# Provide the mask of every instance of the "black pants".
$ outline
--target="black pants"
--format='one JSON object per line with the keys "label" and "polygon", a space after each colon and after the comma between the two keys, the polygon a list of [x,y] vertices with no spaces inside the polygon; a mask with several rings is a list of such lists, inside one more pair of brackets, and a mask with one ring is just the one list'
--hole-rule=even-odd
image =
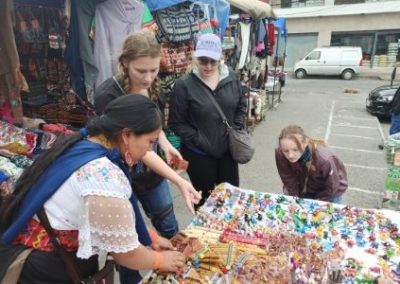
{"label": "black pants", "polygon": [[202,205],[209,196],[214,187],[220,183],[227,182],[235,186],[239,186],[239,174],[238,163],[233,160],[228,150],[222,157],[218,159],[208,156],[204,156],[196,153],[182,145],[181,150],[183,158],[189,162],[188,173],[193,186],[198,190],[202,190],[202,199],[200,203],[197,207]]}
{"label": "black pants", "polygon": [[[18,284],[62,284],[73,283],[66,271],[64,262],[58,254],[54,252],[45,252],[38,250],[33,250],[26,261],[19,280]],[[87,260],[77,258],[75,253],[71,253],[80,270],[82,276],[85,277],[92,275],[98,271],[98,265],[97,256],[93,256]]]}

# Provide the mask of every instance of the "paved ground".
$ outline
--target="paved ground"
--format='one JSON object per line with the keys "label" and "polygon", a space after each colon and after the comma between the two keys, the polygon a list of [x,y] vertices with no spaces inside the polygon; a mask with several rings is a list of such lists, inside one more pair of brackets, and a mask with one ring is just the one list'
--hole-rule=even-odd
{"label": "paved ground", "polygon": [[[385,170],[385,162],[383,152],[377,148],[382,140],[382,133],[386,134],[388,130],[388,122],[380,122],[365,111],[365,98],[370,90],[388,82],[369,78],[360,78],[350,81],[345,81],[335,78],[316,78],[300,80],[289,78],[282,97],[282,102],[273,110],[269,110],[265,121],[258,125],[254,132],[256,151],[255,156],[251,162],[240,167],[241,187],[264,192],[281,192],[282,185],[276,169],[274,157],[274,149],[277,144],[277,138],[282,128],[290,124],[299,124],[305,129],[309,136],[326,140],[347,166],[350,186],[344,197],[344,203],[361,207],[378,207],[380,199],[379,194],[384,186]],[[174,199],[175,210],[181,228],[185,228],[189,223],[192,217],[187,211],[178,191],[172,187]],[[359,94],[344,94],[344,88],[354,88],[359,90]]]}

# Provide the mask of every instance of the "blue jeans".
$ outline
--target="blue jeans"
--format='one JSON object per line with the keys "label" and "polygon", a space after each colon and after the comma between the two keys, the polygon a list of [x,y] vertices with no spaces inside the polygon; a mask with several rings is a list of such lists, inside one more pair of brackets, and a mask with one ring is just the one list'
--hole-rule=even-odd
{"label": "blue jeans", "polygon": [[400,115],[398,115],[392,114],[391,119],[391,123],[389,131],[390,136],[391,135],[400,132]]}
{"label": "blue jeans", "polygon": [[170,238],[177,234],[179,230],[177,221],[174,212],[173,207],[172,198],[169,187],[168,182],[164,179],[158,186],[152,189],[145,192],[136,193],[139,200],[146,214],[151,220],[154,227],[163,237]]}
{"label": "blue jeans", "polygon": [[328,201],[334,203],[341,204],[342,202],[342,195],[339,196],[330,198]]}
{"label": "blue jeans", "polygon": [[[175,216],[173,208],[172,198],[168,183],[165,179],[157,186],[144,192],[136,192],[136,195],[142,206],[146,214],[150,219],[154,227],[163,237],[170,238],[179,232],[178,223]],[[132,270],[121,266],[119,269],[120,281],[121,284],[136,284],[141,281],[141,277],[138,271]]]}
{"label": "blue jeans", "polygon": [[142,279],[142,278],[139,272],[135,270],[131,270],[127,268],[120,266],[118,269],[119,273],[120,283],[123,284],[138,284]]}

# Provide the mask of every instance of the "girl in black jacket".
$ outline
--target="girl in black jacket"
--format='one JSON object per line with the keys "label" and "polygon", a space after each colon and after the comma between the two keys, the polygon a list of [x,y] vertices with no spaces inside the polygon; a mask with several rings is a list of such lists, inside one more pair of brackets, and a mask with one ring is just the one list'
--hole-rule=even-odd
{"label": "girl in black jacket", "polygon": [[228,148],[228,143],[226,127],[212,102],[205,93],[207,91],[211,92],[227,117],[229,124],[238,129],[243,129],[245,121],[247,102],[242,90],[240,82],[236,76],[226,65],[221,62],[222,49],[219,37],[213,34],[203,34],[198,41],[195,53],[195,66],[194,70],[177,81],[172,92],[170,105],[169,126],[181,139],[182,143],[181,152],[184,158],[189,161],[188,173],[191,181],[195,188],[203,191],[201,205],[209,195],[216,185],[222,182],[228,182],[235,186],[239,186],[239,179],[238,164],[233,160]]}

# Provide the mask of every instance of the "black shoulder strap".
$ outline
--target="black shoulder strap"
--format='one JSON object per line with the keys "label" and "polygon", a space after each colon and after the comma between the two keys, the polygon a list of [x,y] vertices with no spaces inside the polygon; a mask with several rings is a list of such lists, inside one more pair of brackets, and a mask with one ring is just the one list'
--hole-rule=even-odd
{"label": "black shoulder strap", "polygon": [[70,276],[74,283],[82,283],[82,279],[78,268],[71,255],[67,253],[63,247],[61,246],[53,229],[50,224],[46,212],[42,206],[37,213],[41,224],[42,224],[46,231],[49,237],[51,242],[54,246],[55,250],[60,256],[65,264],[68,275]]}
{"label": "black shoulder strap", "polygon": [[229,128],[231,128],[225,115],[220,106],[209,89],[205,87],[203,83],[201,82],[199,82],[200,87],[203,89],[208,97],[212,102],[216,108],[222,119],[222,122]]}

